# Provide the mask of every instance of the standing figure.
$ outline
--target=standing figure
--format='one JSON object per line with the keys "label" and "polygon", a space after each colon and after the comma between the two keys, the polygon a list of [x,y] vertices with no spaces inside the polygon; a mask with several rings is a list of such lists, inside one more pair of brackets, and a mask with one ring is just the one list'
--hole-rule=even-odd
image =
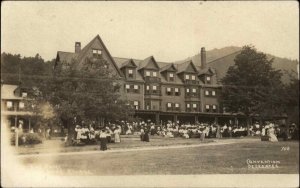
{"label": "standing figure", "polygon": [[144,140],[142,141],[149,142],[149,129],[145,129],[144,138]]}
{"label": "standing figure", "polygon": [[100,136],[100,150],[104,151],[107,150],[107,135],[105,130],[103,130],[105,129],[101,130],[100,134],[99,138]]}
{"label": "standing figure", "polygon": [[269,129],[268,130],[269,141],[274,142],[278,142],[278,140],[275,134],[275,131],[274,126],[275,125],[271,124]]}
{"label": "standing figure", "polygon": [[115,143],[120,143],[121,142],[120,135],[121,131],[120,131],[119,127],[116,127],[115,131],[114,129],[114,135]]}
{"label": "standing figure", "polygon": [[222,137],[221,135],[221,131],[220,128],[221,130],[220,125],[217,125],[216,136],[216,138],[221,138]]}
{"label": "standing figure", "polygon": [[140,131],[140,137],[141,141],[144,141],[144,137],[145,133],[143,126]]}

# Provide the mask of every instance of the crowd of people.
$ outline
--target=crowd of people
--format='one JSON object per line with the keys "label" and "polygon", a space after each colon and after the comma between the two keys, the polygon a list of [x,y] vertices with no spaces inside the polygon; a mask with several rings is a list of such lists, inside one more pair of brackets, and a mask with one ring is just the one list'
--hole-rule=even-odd
{"label": "crowd of people", "polygon": [[[156,125],[150,121],[146,122],[143,121],[139,123],[135,122],[130,123],[128,122],[122,121],[118,124],[109,124],[104,127],[100,127],[90,124],[89,126],[85,125],[76,125],[75,130],[75,134],[73,140],[74,145],[102,143],[101,148],[105,151],[107,143],[117,143],[121,142],[120,135],[139,135],[141,141],[149,142],[149,136],[157,135],[163,137],[172,138],[177,137],[181,137],[185,139],[198,138],[203,141],[206,138],[221,138],[242,137],[248,135],[247,127],[242,125],[235,125],[227,124],[221,125],[213,123],[199,123],[195,124],[185,123],[176,123],[169,121],[163,125]],[[291,130],[286,130],[279,126],[271,122],[267,122],[263,125],[261,125],[256,121],[249,129],[250,136],[268,136],[270,141],[278,141],[277,137],[281,137],[287,140],[287,136],[293,134]]]}

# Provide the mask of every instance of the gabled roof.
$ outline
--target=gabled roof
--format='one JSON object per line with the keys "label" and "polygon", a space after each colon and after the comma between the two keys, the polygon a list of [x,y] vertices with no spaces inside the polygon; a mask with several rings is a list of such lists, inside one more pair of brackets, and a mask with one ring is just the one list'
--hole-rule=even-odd
{"label": "gabled roof", "polygon": [[173,63],[168,63],[170,64],[163,66],[165,67],[162,67],[160,72],[169,71],[176,72],[177,70],[177,69]]}
{"label": "gabled roof", "polygon": [[130,59],[122,63],[121,67],[120,68],[128,67],[132,67],[136,68],[137,66],[132,59]]}
{"label": "gabled roof", "polygon": [[207,67],[198,71],[200,73],[197,75],[202,75],[206,74],[207,75],[211,75],[215,74],[215,69],[212,69],[211,67]]}
{"label": "gabled roof", "polygon": [[155,69],[159,70],[160,67],[158,65],[156,61],[153,56],[151,56],[145,59],[139,63],[139,69],[143,69],[151,65],[152,61],[153,62],[155,67],[157,68]]}
{"label": "gabled roof", "polygon": [[109,52],[102,40],[100,36],[98,34],[94,39],[87,44],[87,45],[79,52],[78,59],[80,63],[86,55],[87,53],[91,48],[94,43],[98,40],[108,55],[108,57],[111,61],[117,72],[118,72],[119,76],[123,75],[122,74],[120,70],[116,64],[116,63]]}
{"label": "gabled roof", "polygon": [[187,69],[190,65],[192,67],[194,71],[192,72],[197,73],[198,70],[197,69],[193,62],[190,60],[185,62],[180,64],[176,64],[177,66],[178,74],[184,72],[188,72]]}

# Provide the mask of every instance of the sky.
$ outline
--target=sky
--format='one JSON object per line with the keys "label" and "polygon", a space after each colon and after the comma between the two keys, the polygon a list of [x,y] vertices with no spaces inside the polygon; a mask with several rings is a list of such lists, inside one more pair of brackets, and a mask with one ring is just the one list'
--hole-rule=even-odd
{"label": "sky", "polygon": [[297,1],[267,1],[195,2],[111,2],[76,1],[70,2],[65,1],[59,2],[52,1],[48,2],[39,1],[33,2],[25,1],[17,2],[7,1],[1,3],[1,52],[20,54],[24,56],[33,56],[38,53],[46,60],[50,60],[56,57],[57,51],[67,51],[74,52],[75,41],[79,41],[84,46],[97,35],[99,34],[112,56],[141,59],[153,55],[156,60],[170,62],[185,59],[200,52],[201,46],[208,50],[230,46],[254,45],[258,50],[278,56],[299,60],[299,9]]}

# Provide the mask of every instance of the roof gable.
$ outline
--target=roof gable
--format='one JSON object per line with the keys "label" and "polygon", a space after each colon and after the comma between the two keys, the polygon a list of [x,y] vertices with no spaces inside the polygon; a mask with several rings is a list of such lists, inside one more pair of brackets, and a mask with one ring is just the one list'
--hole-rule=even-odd
{"label": "roof gable", "polygon": [[151,56],[147,58],[140,62],[139,67],[139,69],[148,69],[159,70],[159,67],[153,56]]}
{"label": "roof gable", "polygon": [[198,72],[197,69],[192,61],[188,61],[180,64],[177,64],[178,73],[185,72],[192,73],[196,73]]}
{"label": "roof gable", "polygon": [[113,67],[120,77],[122,74],[118,67],[116,63],[110,54],[108,50],[101,39],[99,35],[97,35],[94,39],[87,44],[79,53],[78,55],[78,59],[79,63],[82,63],[83,60],[91,54],[93,49],[96,49],[101,50],[104,57],[107,61],[113,65]]}
{"label": "roof gable", "polygon": [[210,67],[206,68],[200,70],[198,75],[214,75],[215,74],[215,70]]}
{"label": "roof gable", "polygon": [[132,68],[136,68],[137,66],[132,59],[130,59],[128,60],[123,63],[122,62],[121,68],[128,67]]}
{"label": "roof gable", "polygon": [[161,68],[161,72],[169,71],[172,72],[176,72],[177,70],[173,63],[168,65],[167,65]]}

